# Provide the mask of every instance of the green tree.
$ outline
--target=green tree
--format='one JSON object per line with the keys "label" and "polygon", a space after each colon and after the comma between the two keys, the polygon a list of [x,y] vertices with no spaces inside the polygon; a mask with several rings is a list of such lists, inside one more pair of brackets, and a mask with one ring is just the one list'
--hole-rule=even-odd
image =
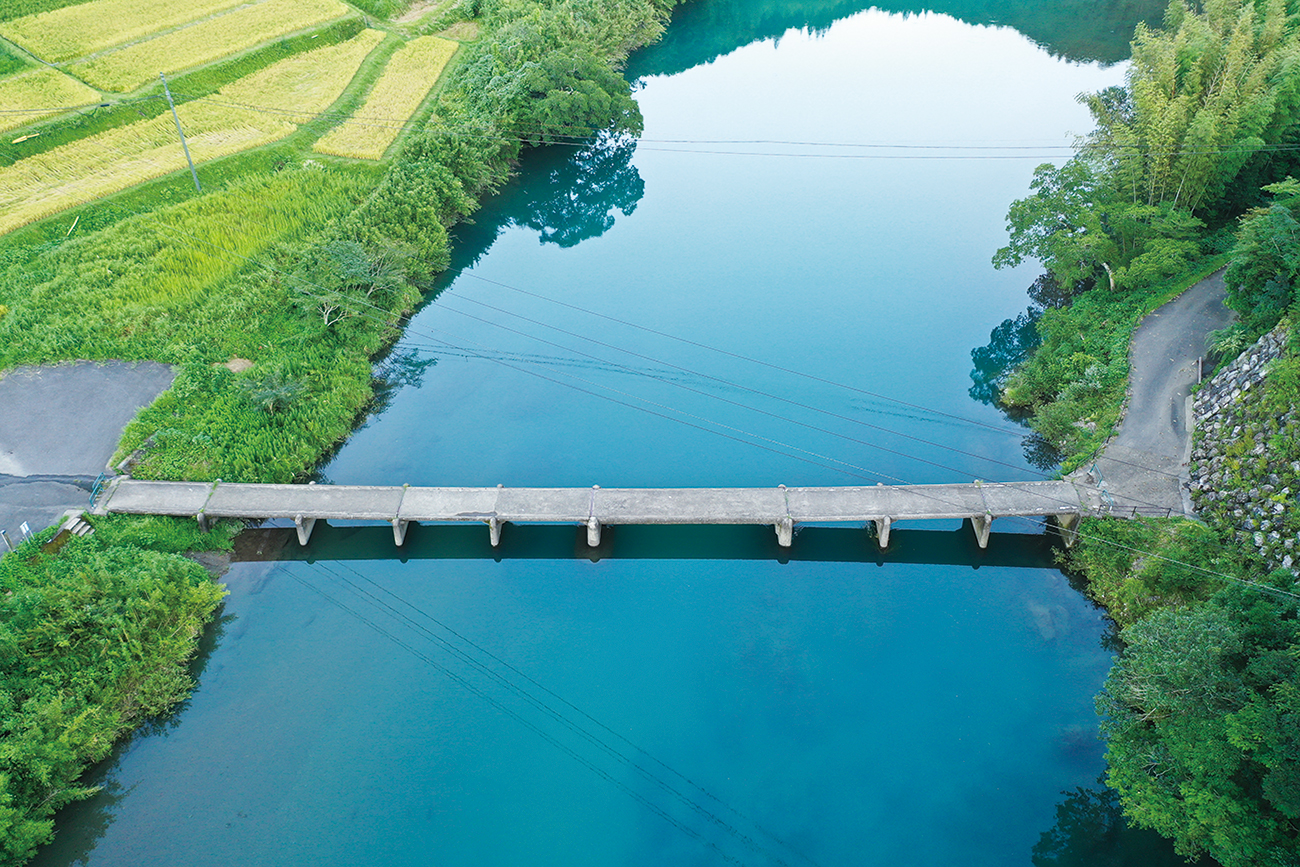
{"label": "green tree", "polygon": [[586,139],[600,132],[639,134],[643,119],[619,67],[631,47],[654,41],[663,31],[663,15],[674,6],[672,2],[655,3],[648,0],[562,0],[551,5],[506,0],[497,4],[488,18],[494,28],[490,36],[477,43],[458,74],[456,89],[463,112],[501,129],[505,135],[530,145]]}
{"label": "green tree", "polygon": [[1086,161],[1074,158],[1062,166],[1043,164],[1036,169],[1031,184],[1032,196],[1013,202],[1006,221],[1011,243],[994,254],[993,263],[998,268],[1016,266],[1031,258],[1040,260],[1060,285],[1073,286],[1091,281],[1102,271],[1114,288],[1114,264],[1120,251],[1103,222],[1105,196],[1101,181]]}
{"label": "green tree", "polygon": [[1260,332],[1272,326],[1297,300],[1297,288],[1300,284],[1300,203],[1300,181],[1290,179],[1264,187],[1273,197],[1272,204],[1248,212],[1241,221],[1231,263],[1224,277],[1228,290],[1228,304],[1241,315],[1249,331]]}
{"label": "green tree", "polygon": [[1300,732],[1296,688],[1300,680],[1300,631],[1294,599],[1253,589],[1234,588],[1220,592],[1208,603],[1189,609],[1164,609],[1123,630],[1127,648],[1114,667],[1097,701],[1108,746],[1108,781],[1119,793],[1128,816],[1138,825],[1154,829],[1173,840],[1179,852],[1188,856],[1206,852],[1227,867],[1300,864]]}
{"label": "green tree", "polygon": [[1293,69],[1295,46],[1285,2],[1276,0],[1208,0],[1196,11],[1183,0],[1172,0],[1161,29],[1137,25],[1127,87],[1084,98],[1098,126],[1086,141],[1085,151],[1104,162],[1117,184],[1133,202],[1197,211],[1216,202],[1248,161],[1293,121],[1276,115],[1280,96],[1294,88]]}
{"label": "green tree", "polygon": [[389,297],[405,284],[404,252],[391,248],[373,254],[355,240],[333,240],[311,248],[304,256],[293,280],[302,306],[315,310],[327,327],[347,318],[373,315]]}

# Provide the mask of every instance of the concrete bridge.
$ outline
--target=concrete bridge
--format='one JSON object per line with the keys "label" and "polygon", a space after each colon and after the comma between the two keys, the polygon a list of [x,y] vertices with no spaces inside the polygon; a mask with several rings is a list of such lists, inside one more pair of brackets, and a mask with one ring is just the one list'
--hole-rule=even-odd
{"label": "concrete bridge", "polygon": [[220,518],[293,520],[300,544],[306,545],[317,520],[380,521],[391,524],[395,543],[402,546],[409,523],[486,523],[493,547],[499,544],[503,524],[585,524],[588,546],[599,546],[603,526],[662,524],[740,524],[773,526],[780,546],[791,546],[795,524],[873,524],[880,548],[888,547],[891,528],[896,521],[969,519],[980,547],[987,547],[992,521],[998,517],[1054,517],[1067,545],[1073,544],[1079,517],[1104,510],[1101,491],[1069,481],[839,487],[709,488],[494,488],[261,484],[145,481],[121,477],[110,482],[94,504],[93,513],[145,514],[194,517],[205,530],[210,520]]}

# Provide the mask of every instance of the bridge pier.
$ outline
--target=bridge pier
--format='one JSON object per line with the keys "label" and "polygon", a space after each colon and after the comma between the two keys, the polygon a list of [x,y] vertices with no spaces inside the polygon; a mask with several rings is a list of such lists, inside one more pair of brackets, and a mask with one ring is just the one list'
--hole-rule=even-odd
{"label": "bridge pier", "polygon": [[300,514],[295,516],[294,521],[300,546],[306,547],[317,520],[316,518],[305,518]]}
{"label": "bridge pier", "polygon": [[198,525],[201,532],[206,533],[210,532],[210,520],[204,511],[200,510],[195,516]]}
{"label": "bridge pier", "polygon": [[787,548],[792,546],[794,520],[791,517],[787,516],[774,525],[779,545]]}
{"label": "bridge pier", "polygon": [[497,547],[500,545],[502,524],[503,523],[498,517],[493,517],[487,520],[490,533],[490,539],[492,547]]}
{"label": "bridge pier", "polygon": [[875,527],[879,549],[883,550],[888,547],[892,525],[892,518],[888,517],[885,517],[872,520]]}
{"label": "bridge pier", "polygon": [[602,527],[600,523],[596,518],[592,517],[587,521],[587,542],[588,546],[594,548],[600,545]]}
{"label": "bridge pier", "polygon": [[1080,513],[1058,513],[1054,517],[1066,548],[1072,548],[1078,537],[1078,528],[1081,518]]}
{"label": "bridge pier", "polygon": [[970,520],[975,533],[978,544],[981,549],[987,548],[991,530],[992,516],[988,513],[972,515]]}
{"label": "bridge pier", "polygon": [[391,522],[392,526],[395,545],[399,547],[403,546],[407,529],[409,522],[394,517]]}

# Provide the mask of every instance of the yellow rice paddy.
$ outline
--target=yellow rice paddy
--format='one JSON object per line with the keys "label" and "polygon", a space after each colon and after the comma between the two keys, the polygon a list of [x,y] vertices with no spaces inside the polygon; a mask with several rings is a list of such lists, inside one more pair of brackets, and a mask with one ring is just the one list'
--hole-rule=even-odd
{"label": "yellow rice paddy", "polygon": [[351,9],[339,0],[264,0],[224,14],[204,19],[188,26],[93,57],[72,66],[69,71],[95,86],[108,91],[122,92],[129,91],[157,78],[159,72],[171,73],[212,62],[277,37],[345,16]]}
{"label": "yellow rice paddy", "polygon": [[0,35],[18,44],[33,54],[49,62],[60,62],[80,57],[199,19],[211,14],[245,4],[247,0],[93,0],[81,4],[23,17],[0,23]]}
{"label": "yellow rice paddy", "polygon": [[0,132],[27,125],[47,117],[61,113],[63,109],[99,102],[100,94],[93,89],[55,69],[44,67],[0,79]]}
{"label": "yellow rice paddy", "polygon": [[[366,30],[347,42],[318,49],[283,60],[228,85],[213,96],[177,106],[189,148],[196,164],[282,139],[297,129],[297,124],[328,108],[341,94],[365,58],[385,36],[380,31]],[[170,112],[157,117],[107,131],[18,161],[0,169],[0,234],[59,212],[186,167]]]}
{"label": "yellow rice paddy", "polygon": [[435,36],[425,36],[411,41],[394,54],[363,104],[351,117],[319,140],[313,147],[318,152],[340,156],[379,160],[398,135],[403,125],[416,111],[438,79],[447,63],[458,48],[458,43]]}

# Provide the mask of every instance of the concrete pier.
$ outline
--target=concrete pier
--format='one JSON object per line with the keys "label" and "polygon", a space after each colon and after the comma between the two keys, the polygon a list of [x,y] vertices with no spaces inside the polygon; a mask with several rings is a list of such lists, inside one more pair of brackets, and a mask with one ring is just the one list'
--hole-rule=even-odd
{"label": "concrete pier", "polygon": [[94,513],[150,514],[195,517],[204,529],[215,518],[293,520],[300,544],[307,545],[317,520],[377,521],[391,524],[395,545],[402,546],[410,523],[486,523],[493,546],[499,545],[503,526],[509,522],[585,525],[588,546],[598,547],[604,526],[659,524],[747,524],[772,526],[782,547],[790,547],[798,524],[837,524],[874,525],[879,546],[887,549],[894,521],[958,519],[970,520],[980,547],[987,547],[993,520],[1000,517],[1053,517],[1067,545],[1073,544],[1080,516],[1103,511],[1103,499],[1099,490],[1068,481],[843,487],[775,488],[483,488],[316,485],[162,482],[117,478],[107,486],[94,507]]}

